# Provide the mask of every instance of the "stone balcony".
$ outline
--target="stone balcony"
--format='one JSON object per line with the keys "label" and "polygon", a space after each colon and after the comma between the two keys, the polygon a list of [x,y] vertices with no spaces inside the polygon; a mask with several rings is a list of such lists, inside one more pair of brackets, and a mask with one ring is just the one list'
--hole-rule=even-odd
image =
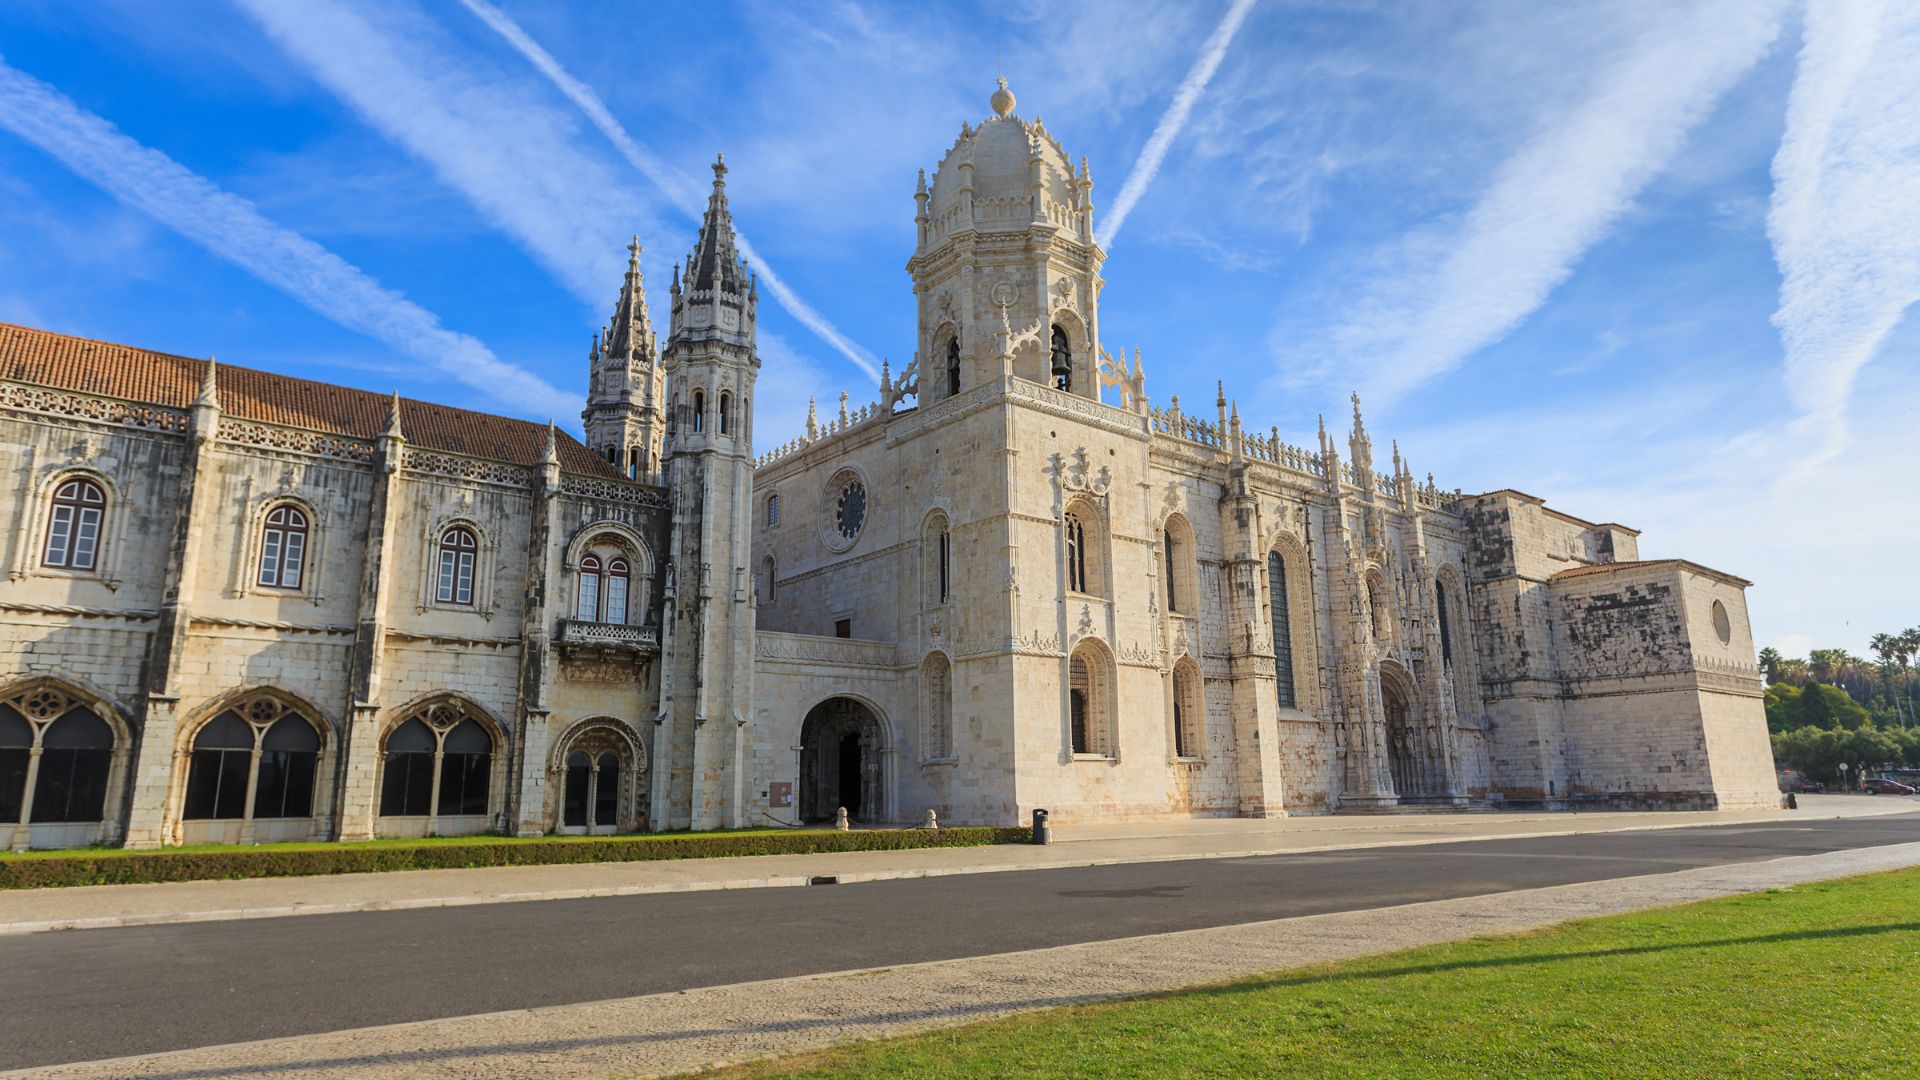
{"label": "stone balcony", "polygon": [[654,626],[595,622],[572,619],[564,619],[559,622],[555,642],[564,651],[597,651],[651,655],[659,653],[659,629]]}

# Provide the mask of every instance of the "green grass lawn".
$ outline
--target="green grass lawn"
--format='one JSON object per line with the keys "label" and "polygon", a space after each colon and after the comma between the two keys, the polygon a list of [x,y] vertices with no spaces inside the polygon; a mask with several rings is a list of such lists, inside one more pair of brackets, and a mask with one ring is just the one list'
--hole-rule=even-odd
{"label": "green grass lawn", "polygon": [[1311,1076],[1894,1077],[1920,1072],[1920,870],[1882,874],[1574,923],[1530,934],[1480,939],[1129,1001],[1047,1011],[919,1036],[863,1044],[726,1071],[729,1077],[1194,1077]]}

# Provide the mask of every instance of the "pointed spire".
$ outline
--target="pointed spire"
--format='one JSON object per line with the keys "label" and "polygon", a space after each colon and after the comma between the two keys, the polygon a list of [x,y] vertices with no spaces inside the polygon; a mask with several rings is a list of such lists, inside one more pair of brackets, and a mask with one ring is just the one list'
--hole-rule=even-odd
{"label": "pointed spire", "polygon": [[743,293],[744,267],[737,254],[725,189],[726,166],[723,155],[718,155],[712,167],[714,175],[713,186],[688,274],[688,287],[697,290],[716,289],[737,295]]}
{"label": "pointed spire", "polygon": [[195,406],[219,409],[217,379],[217,359],[210,355],[207,369],[204,374],[201,388]]}
{"label": "pointed spire", "polygon": [[819,426],[817,415],[816,400],[810,396],[806,424],[806,438],[809,443],[818,438]]}
{"label": "pointed spire", "polygon": [[393,393],[390,403],[386,425],[382,434],[382,438],[400,439],[404,438],[401,419],[401,399],[397,388]]}
{"label": "pointed spire", "polygon": [[554,421],[550,418],[547,430],[542,461],[544,465],[558,467],[560,462],[557,446],[557,429]]}
{"label": "pointed spire", "polygon": [[630,358],[650,363],[655,355],[655,334],[651,324],[640,263],[643,248],[635,234],[628,246],[629,263],[601,354],[621,367]]}

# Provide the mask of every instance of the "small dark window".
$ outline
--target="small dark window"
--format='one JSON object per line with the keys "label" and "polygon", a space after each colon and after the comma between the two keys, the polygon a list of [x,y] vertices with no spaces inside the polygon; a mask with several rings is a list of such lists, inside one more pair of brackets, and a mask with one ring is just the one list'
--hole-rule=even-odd
{"label": "small dark window", "polygon": [[431,813],[433,790],[432,781],[437,739],[432,729],[417,717],[405,721],[388,737],[380,812],[384,816],[425,816]]}
{"label": "small dark window", "polygon": [[440,602],[462,605],[472,605],[477,542],[474,532],[464,527],[456,526],[446,530],[441,537],[437,598]]}
{"label": "small dark window", "polygon": [[1437,614],[1443,663],[1450,666],[1453,661],[1452,637],[1446,586],[1441,586],[1436,591]]}
{"label": "small dark window", "polygon": [[938,534],[937,552],[938,566],[938,590],[939,602],[946,603],[950,598],[950,573],[951,541],[950,534],[944,527]]}
{"label": "small dark window", "polygon": [[1071,352],[1066,333],[1060,326],[1054,325],[1051,330],[1050,372],[1056,389],[1071,393],[1073,368]]}
{"label": "small dark window", "polygon": [[1176,570],[1176,555],[1175,542],[1172,531],[1163,531],[1163,541],[1168,611],[1177,613],[1179,609],[1175,570]]}
{"label": "small dark window", "polygon": [[947,395],[952,396],[960,393],[961,385],[961,358],[957,338],[951,338],[948,343],[946,361]]}
{"label": "small dark window", "polygon": [[487,812],[491,764],[491,740],[484,729],[472,719],[464,719],[445,735],[437,813],[441,816],[466,815],[482,815]]}
{"label": "small dark window", "polygon": [[84,478],[63,482],[54,493],[43,560],[45,566],[79,570],[95,569],[105,504],[104,494],[99,486]]}
{"label": "small dark window", "polygon": [[263,586],[296,590],[301,587],[309,527],[306,515],[297,507],[282,505],[269,510],[263,532],[258,581]]}
{"label": "small dark window", "polygon": [[780,520],[780,499],[777,493],[769,496],[767,502],[767,523],[769,527],[778,527]]}
{"label": "small dark window", "polygon": [[840,619],[835,621],[834,626],[834,637],[839,638],[851,639],[851,619]]}
{"label": "small dark window", "polygon": [[723,392],[719,398],[718,410],[719,428],[719,434],[731,434],[731,395]]}
{"label": "small dark window", "polygon": [[587,805],[589,794],[592,760],[585,752],[575,751],[568,756],[563,797],[563,825],[570,827],[584,827],[587,823]]}
{"label": "small dark window", "polygon": [[31,817],[36,823],[91,822],[102,820],[114,738],[112,729],[92,711],[82,708],[67,713],[47,727],[42,736],[42,752],[37,775]]}
{"label": "small dark window", "polygon": [[1077,656],[1071,660],[1069,697],[1070,713],[1070,740],[1072,754],[1090,753],[1088,722],[1088,708],[1090,692],[1090,676],[1084,660]]}
{"label": "small dark window", "polygon": [[704,408],[705,400],[703,391],[695,391],[692,396],[692,412],[691,423],[693,432],[698,433],[704,431]]}
{"label": "small dark window", "polygon": [[601,826],[617,825],[620,790],[619,761],[615,754],[607,752],[600,755],[595,790],[595,824]]}
{"label": "small dark window", "polygon": [[9,705],[0,704],[0,823],[18,822],[23,805],[25,784],[33,740],[32,727],[19,712]]}
{"label": "small dark window", "polygon": [[1070,513],[1065,518],[1066,551],[1068,586],[1070,592],[1089,592],[1086,567],[1085,530],[1078,516]]}

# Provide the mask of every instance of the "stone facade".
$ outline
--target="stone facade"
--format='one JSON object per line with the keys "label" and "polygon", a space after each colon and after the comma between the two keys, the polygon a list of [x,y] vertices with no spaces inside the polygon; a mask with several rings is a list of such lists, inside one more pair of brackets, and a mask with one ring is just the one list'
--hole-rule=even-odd
{"label": "stone facade", "polygon": [[674,270],[665,347],[651,326],[636,240],[610,325],[592,342],[584,442],[536,425],[16,327],[0,327],[0,472],[9,477],[0,605],[0,843],[13,847],[747,826],[849,814],[865,822],[1007,823],[1045,806],[1062,821],[1500,806],[1745,807],[1777,799],[1741,580],[1686,561],[1639,561],[1634,529],[1578,520],[1514,490],[1469,497],[1417,479],[1395,446],[1382,472],[1356,398],[1344,448],[1322,426],[1310,450],[1245,425],[1223,390],[1203,413],[1148,399],[1143,361],[1102,347],[1091,175],[1042,126],[1019,118],[1003,83],[990,118],[962,133],[916,196],[917,245],[907,265],[920,318],[914,360],[865,405],[811,418],[801,438],[754,456],[757,285],[735,252],[721,163],[696,250]]}

